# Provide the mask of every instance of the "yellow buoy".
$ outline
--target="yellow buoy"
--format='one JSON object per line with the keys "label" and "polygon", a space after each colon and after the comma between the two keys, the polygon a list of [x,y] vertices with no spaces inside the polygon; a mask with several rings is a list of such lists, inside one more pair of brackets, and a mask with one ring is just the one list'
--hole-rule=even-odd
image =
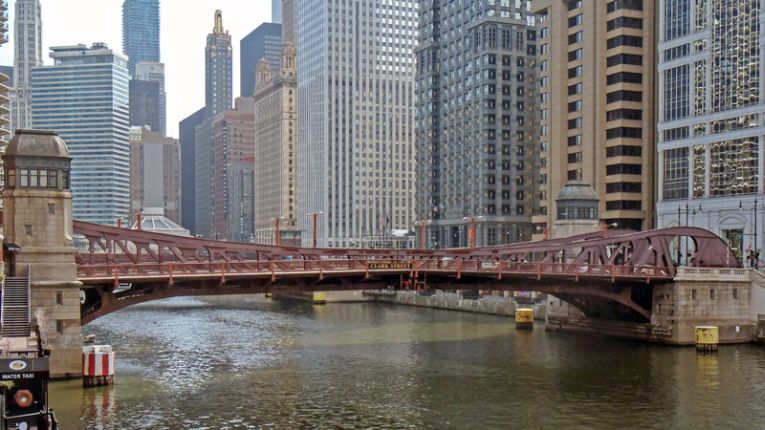
{"label": "yellow buoy", "polygon": [[272,293],[265,293],[265,298],[270,299],[272,298]]}
{"label": "yellow buoy", "polygon": [[327,300],[325,292],[313,292],[313,297],[312,297],[314,305],[315,304],[326,304],[326,300]]}
{"label": "yellow buoy", "polygon": [[530,308],[521,308],[515,310],[515,321],[517,329],[532,329],[534,321],[534,310]]}
{"label": "yellow buoy", "polygon": [[695,329],[695,341],[697,350],[702,351],[716,351],[719,343],[719,328],[716,326],[697,326]]}

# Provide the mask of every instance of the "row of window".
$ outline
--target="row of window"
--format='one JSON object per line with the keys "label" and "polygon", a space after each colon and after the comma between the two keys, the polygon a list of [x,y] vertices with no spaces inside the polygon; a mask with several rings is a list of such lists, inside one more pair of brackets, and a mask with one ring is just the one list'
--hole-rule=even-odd
{"label": "row of window", "polygon": [[69,172],[51,169],[29,169],[23,168],[21,169],[9,169],[7,175],[7,186],[11,188],[15,187],[26,188],[69,189]]}

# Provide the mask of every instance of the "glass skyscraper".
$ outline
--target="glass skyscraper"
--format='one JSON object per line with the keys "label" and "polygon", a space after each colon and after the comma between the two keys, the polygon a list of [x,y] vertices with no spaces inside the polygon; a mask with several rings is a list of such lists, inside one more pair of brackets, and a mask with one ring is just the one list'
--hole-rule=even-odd
{"label": "glass skyscraper", "polygon": [[67,142],[72,159],[72,190],[74,195],[73,210],[75,219],[102,224],[115,224],[118,218],[127,220],[130,212],[130,191],[129,172],[130,158],[129,135],[129,83],[127,58],[111,50],[104,44],[97,43],[90,48],[82,44],[73,46],[51,47],[51,56],[55,65],[32,68],[32,124],[34,128],[56,131]]}
{"label": "glass skyscraper", "polygon": [[298,191],[299,229],[304,230],[303,243],[310,246],[314,231],[307,213],[319,213],[317,236],[320,246],[349,247],[371,242],[390,242],[394,232],[411,230],[414,215],[415,161],[415,91],[415,61],[414,50],[418,37],[418,1],[412,0],[305,0],[298,3],[298,37],[297,50],[299,106]]}
{"label": "glass skyscraper", "polygon": [[159,0],[125,0],[123,4],[123,53],[129,57],[129,70],[130,76],[135,76],[136,63],[147,61],[152,62],[160,62],[160,11]]}
{"label": "glass skyscraper", "polygon": [[657,207],[658,225],[662,227],[689,225],[709,229],[724,238],[742,258],[763,249],[765,219],[763,194],[765,190],[763,182],[765,119],[763,112],[763,89],[762,24],[765,17],[763,2],[758,0],[662,0],[660,4],[661,22],[661,39],[659,45],[659,114],[658,131],[659,201]]}
{"label": "glass skyscraper", "polygon": [[246,36],[240,42],[240,89],[242,98],[252,96],[254,91],[258,64],[261,59],[265,58],[269,63],[273,71],[281,70],[282,34],[282,28],[281,24],[271,23],[263,23]]}

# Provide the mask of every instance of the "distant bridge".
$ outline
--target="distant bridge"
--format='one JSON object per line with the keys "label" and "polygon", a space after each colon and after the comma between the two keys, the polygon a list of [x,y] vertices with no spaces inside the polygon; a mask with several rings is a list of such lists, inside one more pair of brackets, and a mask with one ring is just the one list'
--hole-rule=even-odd
{"label": "distant bridge", "polygon": [[691,227],[673,228],[636,233],[604,231],[562,239],[481,248],[429,250],[334,249],[279,247],[207,240],[105,226],[74,221],[74,232],[86,238],[87,247],[78,249],[76,259],[79,280],[83,283],[86,296],[82,309],[82,324],[130,305],[158,299],[181,296],[400,288],[467,289],[535,291],[557,295],[592,317],[646,322],[650,320],[652,286],[657,283],[672,282],[676,274],[677,255],[688,253],[687,265],[692,267],[739,268],[742,264],[724,241],[709,231]]}

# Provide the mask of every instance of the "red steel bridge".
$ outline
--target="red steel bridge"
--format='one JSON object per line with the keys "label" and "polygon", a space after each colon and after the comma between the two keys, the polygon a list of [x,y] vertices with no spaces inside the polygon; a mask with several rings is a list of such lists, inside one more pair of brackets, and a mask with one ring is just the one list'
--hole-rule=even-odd
{"label": "red steel bridge", "polygon": [[709,231],[692,227],[673,228],[643,232],[605,231],[567,238],[482,248],[429,250],[333,249],[281,247],[214,241],[104,226],[74,221],[74,233],[83,237],[76,255],[79,279],[84,284],[85,302],[82,306],[82,324],[136,303],[178,296],[209,295],[410,288],[533,291],[554,294],[582,310],[586,315],[599,318],[646,322],[650,320],[653,284],[674,281],[678,255],[689,255],[683,262],[692,267],[737,268],[742,264],[724,241]]}

